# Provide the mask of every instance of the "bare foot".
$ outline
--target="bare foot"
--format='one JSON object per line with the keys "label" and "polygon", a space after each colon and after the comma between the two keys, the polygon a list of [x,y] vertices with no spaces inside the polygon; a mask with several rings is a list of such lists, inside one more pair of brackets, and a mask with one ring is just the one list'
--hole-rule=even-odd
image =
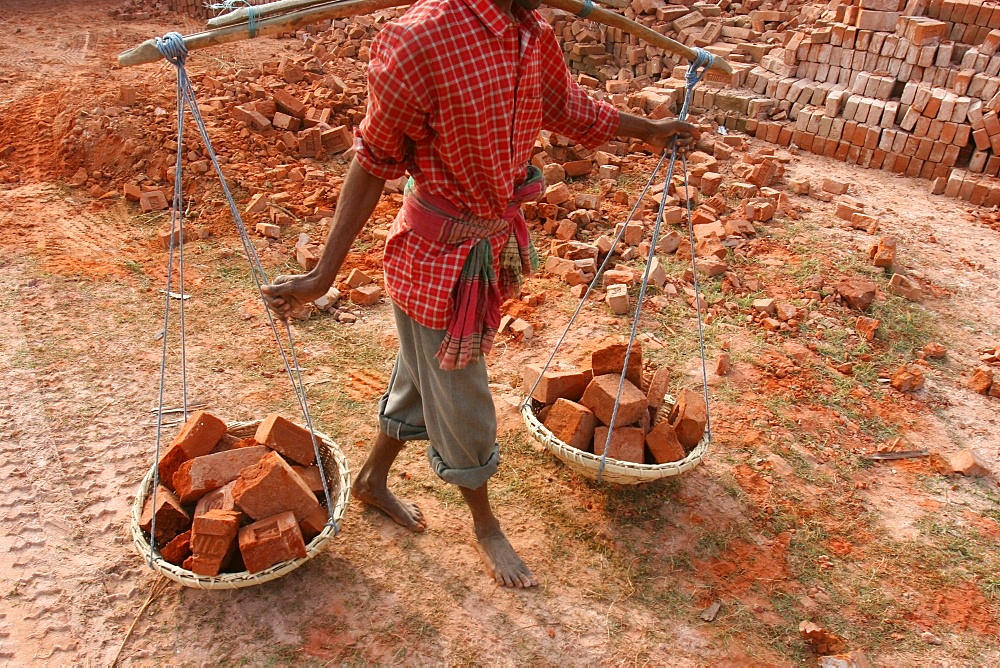
{"label": "bare foot", "polygon": [[371,485],[363,471],[352,485],[352,494],[356,498],[383,511],[398,524],[414,532],[421,532],[425,530],[426,524],[420,510],[415,504],[401,500],[384,485]]}
{"label": "bare foot", "polygon": [[480,535],[477,531],[477,540],[487,569],[499,585],[514,588],[524,588],[537,585],[537,581],[533,577],[530,570],[517,554],[498,525],[495,530],[485,532]]}

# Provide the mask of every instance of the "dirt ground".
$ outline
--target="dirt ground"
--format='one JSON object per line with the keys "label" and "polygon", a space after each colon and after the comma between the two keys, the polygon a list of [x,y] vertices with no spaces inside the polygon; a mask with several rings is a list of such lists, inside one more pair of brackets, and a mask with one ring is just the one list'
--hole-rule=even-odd
{"label": "dirt ground", "polygon": [[[572,473],[531,439],[517,414],[522,366],[545,358],[576,303],[567,286],[545,275],[528,281],[525,293],[544,296],[544,304],[507,306],[537,329],[530,341],[500,337],[489,364],[501,425],[503,466],[491,485],[501,522],[541,583],[535,590],[505,591],[483,573],[461,497],[434,476],[419,445],[404,451],[392,480],[399,491],[420,504],[431,523],[426,533],[413,536],[376,512],[351,502],[342,532],[321,555],[280,580],[246,589],[208,593],[160,581],[131,545],[129,512],[138,483],[153,461],[166,256],[155,235],[164,215],[144,213],[121,196],[122,184],[169,161],[175,73],[164,63],[120,70],[114,63],[118,52],[169,30],[198,31],[199,23],[173,15],[126,23],[110,16],[121,3],[0,0],[0,519],[0,661],[11,664],[329,664],[333,663],[767,665],[815,664],[817,656],[798,634],[799,622],[809,619],[836,633],[877,666],[994,665],[1000,662],[1000,489],[1000,399],[978,395],[965,386],[982,350],[1000,345],[999,234],[956,201],[930,195],[927,182],[852,167],[811,155],[786,155],[786,178],[840,178],[899,243],[898,267],[925,287],[921,304],[885,292],[888,275],[870,266],[867,248],[878,239],[833,217],[833,204],[790,193],[791,208],[731,250],[730,264],[741,278],[760,280],[760,290],[727,296],[715,278],[701,286],[716,309],[706,332],[709,363],[729,349],[734,370],[711,380],[714,443],[702,466],[682,476],[636,488],[597,484]],[[253,419],[275,410],[295,415],[294,400],[219,190],[205,174],[190,189],[198,238],[186,251],[188,398],[227,420]],[[389,305],[362,308],[357,324],[343,324],[321,313],[294,325],[314,419],[358,468],[374,436],[376,403],[390,372],[395,346]],[[842,276],[869,275],[880,288],[869,314],[883,323],[872,343],[854,333],[857,313],[837,303],[815,304],[797,333],[768,333],[747,318],[753,298],[768,296],[800,302],[816,274],[829,286]],[[673,390],[701,385],[694,312],[681,298],[655,294],[641,324],[648,360],[673,369]],[[972,447],[995,474],[983,477],[944,476],[924,458],[875,463],[862,457],[897,438],[945,457]],[[289,50],[294,40],[258,39],[191,55],[194,75],[231,73]],[[265,185],[258,154],[240,148],[222,114],[208,115],[242,200]],[[625,332],[629,322],[596,303],[586,307],[565,355],[580,358],[604,335]],[[885,380],[931,341],[947,347],[945,359],[919,361],[927,383],[919,392],[898,393]],[[296,270],[289,244],[257,243],[270,275]],[[380,247],[368,230],[347,263],[379,273]],[[653,160],[635,154],[623,168],[622,187],[635,195]],[[181,402],[177,338],[172,332],[166,405]],[[392,219],[400,196],[386,195],[372,228]],[[323,164],[331,195],[346,165],[334,158]],[[138,90],[138,104],[126,110],[116,103],[122,84]],[[322,233],[319,223],[298,221],[283,236]],[[699,614],[717,600],[722,608],[711,623]],[[680,286],[684,264],[670,260],[671,278]],[[343,79],[356,82],[361,68],[344,66]],[[608,206],[610,220],[622,220],[624,208]],[[90,180],[69,186],[81,166]],[[851,376],[833,369],[853,361]]]}

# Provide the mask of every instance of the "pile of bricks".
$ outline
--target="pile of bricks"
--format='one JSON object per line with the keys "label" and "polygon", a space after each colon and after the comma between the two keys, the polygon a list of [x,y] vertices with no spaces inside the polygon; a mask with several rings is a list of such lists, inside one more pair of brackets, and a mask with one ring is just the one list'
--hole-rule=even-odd
{"label": "pile of bricks", "polygon": [[[657,0],[635,0],[624,13],[662,33],[728,58],[735,72],[723,78],[712,72],[694,93],[693,111],[711,113],[718,123],[771,142],[800,148],[857,165],[944,182],[956,167],[976,175],[976,181],[1000,196],[1000,144],[1000,9],[991,3],[931,0],[864,0],[808,6],[797,12],[787,6],[763,10],[753,3],[668,5]],[[658,118],[676,112],[683,97],[685,68],[632,36],[558,14],[549,20],[564,40],[567,59],[582,83],[598,87],[597,95]],[[971,199],[966,200],[983,205],[987,198]]]}
{"label": "pile of bricks", "polygon": [[[707,417],[704,399],[696,392],[684,389],[666,417],[655,420],[663,403],[669,381],[669,371],[663,368],[644,374],[641,343],[636,340],[626,363],[627,344],[620,341],[606,343],[592,353],[587,367],[578,368],[567,365],[542,371],[542,367],[530,365],[524,369],[523,390],[536,402],[538,418],[555,437],[569,446],[598,455],[604,454],[607,443],[607,458],[625,462],[660,464],[682,460],[703,437]],[[622,389],[620,400],[617,393],[621,383]]]}
{"label": "pile of bricks", "polygon": [[206,411],[193,413],[158,461],[159,484],[154,508],[152,494],[147,500],[139,525],[148,534],[152,529],[155,515],[154,545],[166,561],[201,576],[215,576],[223,572],[259,572],[281,562],[306,556],[306,543],[320,534],[329,518],[320,474],[310,432],[276,414],[268,415],[251,438],[239,438],[228,433],[226,424]]}

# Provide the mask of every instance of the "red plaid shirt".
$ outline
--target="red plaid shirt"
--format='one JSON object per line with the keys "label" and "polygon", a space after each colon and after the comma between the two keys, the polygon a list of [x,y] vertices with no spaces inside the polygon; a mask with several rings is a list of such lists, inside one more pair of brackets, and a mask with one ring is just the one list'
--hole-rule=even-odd
{"label": "red plaid shirt", "polygon": [[[473,216],[497,218],[503,215],[516,187],[525,177],[525,168],[540,129],[549,129],[591,147],[606,141],[617,128],[618,113],[611,105],[591,99],[573,80],[551,28],[534,13],[513,6],[517,23],[510,22],[491,0],[421,0],[397,21],[382,28],[370,49],[368,113],[356,132],[357,160],[373,176],[394,180],[409,171],[421,192],[443,198]],[[474,240],[445,246],[414,234],[400,215],[392,226],[383,257],[388,295],[412,318],[431,329],[446,329],[452,309],[452,291]],[[495,264],[509,233],[502,232],[491,237]]]}

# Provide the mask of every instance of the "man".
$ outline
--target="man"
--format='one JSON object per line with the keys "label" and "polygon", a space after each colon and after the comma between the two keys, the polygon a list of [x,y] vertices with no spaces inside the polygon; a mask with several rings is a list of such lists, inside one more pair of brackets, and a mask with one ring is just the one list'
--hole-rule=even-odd
{"label": "man", "polygon": [[392,302],[401,345],[387,391],[380,403],[380,433],[352,488],[355,498],[379,508],[408,530],[424,531],[426,523],[418,507],[395,496],[387,487],[388,471],[407,440],[429,440],[428,456],[437,475],[458,486],[472,514],[475,534],[487,568],[500,585],[525,588],[537,583],[502,531],[489,503],[487,480],[497,470],[496,417],[483,356],[491,347],[503,298],[518,294],[521,276],[536,262],[519,205],[523,199],[540,195],[543,185],[537,170],[526,168],[537,133],[544,128],[594,147],[617,134],[664,147],[673,137],[684,147],[699,136],[696,127],[673,120],[652,121],[616,111],[611,105],[593,100],[575,84],[550,27],[534,12],[541,0],[421,0],[397,21],[384,26],[371,47],[368,111],[356,134],[356,156],[349,167],[322,258],[316,268],[301,276],[282,276],[264,290],[269,307],[284,318],[328,291],[352,244],[376,206],[385,181],[408,173],[413,177],[402,208],[389,233],[384,254],[385,285]]}

